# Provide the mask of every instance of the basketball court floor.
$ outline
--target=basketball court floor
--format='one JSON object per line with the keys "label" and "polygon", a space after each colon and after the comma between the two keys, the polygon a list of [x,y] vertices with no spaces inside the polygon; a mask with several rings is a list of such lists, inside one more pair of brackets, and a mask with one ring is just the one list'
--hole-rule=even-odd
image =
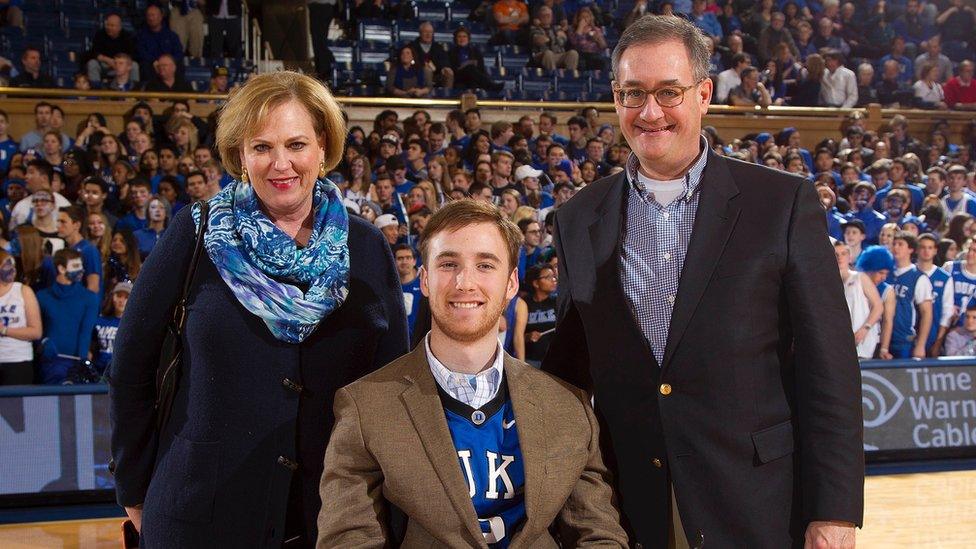
{"label": "basketball court floor", "polygon": [[[871,476],[866,477],[865,529],[858,532],[857,547],[871,549],[933,548],[948,549],[976,547],[976,470]],[[8,525],[0,525],[0,549],[45,548],[116,549],[120,547],[120,518]]]}

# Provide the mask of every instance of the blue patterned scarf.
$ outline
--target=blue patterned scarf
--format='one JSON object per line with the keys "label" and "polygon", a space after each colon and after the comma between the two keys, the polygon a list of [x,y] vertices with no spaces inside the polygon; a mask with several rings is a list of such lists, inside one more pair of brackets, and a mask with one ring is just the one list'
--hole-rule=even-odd
{"label": "blue patterned scarf", "polygon": [[[348,217],[337,187],[325,178],[316,182],[313,194],[314,222],[310,239],[306,248],[299,248],[293,239],[276,226],[261,210],[258,198],[250,184],[234,181],[210,200],[209,226],[204,239],[205,248],[223,279],[242,305],[265,322],[273,335],[279,340],[290,343],[300,343],[315,330],[321,320],[341,306],[348,293],[349,265],[348,244]],[[194,205],[192,212],[195,223],[199,227],[200,205]],[[295,284],[309,287],[305,293]]]}

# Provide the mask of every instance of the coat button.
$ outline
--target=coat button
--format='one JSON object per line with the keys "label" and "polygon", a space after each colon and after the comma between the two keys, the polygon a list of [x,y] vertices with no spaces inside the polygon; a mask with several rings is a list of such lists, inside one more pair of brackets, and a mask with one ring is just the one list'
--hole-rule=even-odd
{"label": "coat button", "polygon": [[643,547],[642,543],[638,542],[634,544],[634,549],[643,549]]}
{"label": "coat button", "polygon": [[703,547],[704,543],[704,536],[702,532],[698,530],[696,537],[695,549],[700,549]]}
{"label": "coat button", "polygon": [[291,390],[299,394],[301,394],[304,390],[303,386],[293,381],[288,378],[284,378],[282,381],[283,386],[290,390]]}
{"label": "coat button", "polygon": [[298,470],[298,464],[295,462],[283,456],[278,456],[277,463],[287,468],[292,471]]}
{"label": "coat button", "polygon": [[657,468],[661,468],[663,467],[663,463],[660,459],[656,458],[655,457],[652,461],[653,465]]}
{"label": "coat button", "polygon": [[661,384],[659,390],[661,394],[666,396],[671,394],[672,390],[672,388],[670,384],[664,383],[666,384]]}

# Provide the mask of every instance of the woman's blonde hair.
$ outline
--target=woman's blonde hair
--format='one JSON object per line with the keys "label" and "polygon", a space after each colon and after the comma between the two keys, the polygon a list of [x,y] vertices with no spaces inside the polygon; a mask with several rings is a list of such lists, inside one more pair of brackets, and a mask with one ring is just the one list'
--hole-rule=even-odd
{"label": "woman's blonde hair", "polygon": [[422,180],[414,186],[422,190],[425,198],[425,205],[431,212],[435,212],[440,208],[440,203],[437,192],[433,183],[428,180]]}
{"label": "woman's blonde hair", "polygon": [[315,133],[323,142],[325,152],[324,159],[326,171],[330,171],[337,166],[342,158],[346,129],[341,108],[327,88],[316,79],[293,71],[280,71],[253,76],[242,86],[231,92],[228,100],[221,110],[218,119],[216,134],[216,144],[226,171],[236,179],[242,174],[241,153],[244,143],[265,121],[270,110],[291,100],[296,100],[304,106],[311,117]]}
{"label": "woman's blonde hair", "polygon": [[112,227],[106,215],[101,212],[91,212],[88,216],[96,215],[101,218],[105,228],[103,234],[99,239],[97,243],[91,240],[90,229],[90,224],[87,223],[87,218],[85,228],[86,236],[96,247],[99,251],[101,259],[104,263],[108,259],[111,253]]}

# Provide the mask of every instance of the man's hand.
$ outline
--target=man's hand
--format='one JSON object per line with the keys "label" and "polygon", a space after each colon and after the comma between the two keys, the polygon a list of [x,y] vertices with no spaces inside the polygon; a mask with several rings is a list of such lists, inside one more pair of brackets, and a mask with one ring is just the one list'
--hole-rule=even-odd
{"label": "man's hand", "polygon": [[132,522],[137,531],[141,532],[142,505],[135,507],[125,507],[125,510],[129,518]]}
{"label": "man's hand", "polygon": [[855,527],[852,523],[837,521],[813,521],[808,524],[805,536],[804,549],[855,549]]}
{"label": "man's hand", "polygon": [[541,337],[541,333],[537,331],[530,331],[528,335],[530,341],[534,342],[538,342]]}
{"label": "man's hand", "polygon": [[865,338],[869,331],[870,330],[866,327],[863,326],[857,330],[854,334],[854,339],[856,344],[860,344]]}

